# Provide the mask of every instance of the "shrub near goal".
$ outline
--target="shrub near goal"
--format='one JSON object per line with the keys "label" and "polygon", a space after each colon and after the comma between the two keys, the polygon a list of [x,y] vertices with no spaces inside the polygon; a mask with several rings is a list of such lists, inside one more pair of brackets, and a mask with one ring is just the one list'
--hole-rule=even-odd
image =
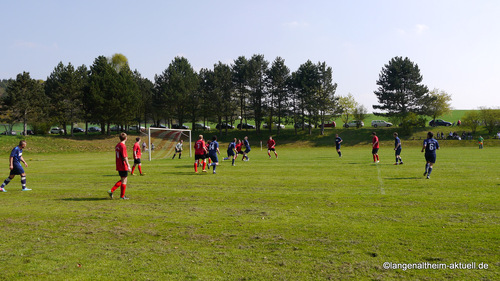
{"label": "shrub near goal", "polygon": [[183,148],[183,152],[187,152],[189,149],[189,157],[192,157],[191,142],[191,130],[181,129],[154,128],[148,127],[148,148],[149,160],[156,159],[161,159],[165,158],[170,157],[175,153],[175,145],[182,139],[184,143]]}

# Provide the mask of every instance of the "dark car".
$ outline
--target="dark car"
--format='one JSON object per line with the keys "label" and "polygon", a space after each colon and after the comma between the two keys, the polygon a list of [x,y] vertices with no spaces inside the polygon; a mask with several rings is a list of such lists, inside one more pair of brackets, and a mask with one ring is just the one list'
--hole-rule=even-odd
{"label": "dark car", "polygon": [[[35,135],[35,134],[33,130],[26,130],[26,135]],[[24,135],[24,131],[23,132],[22,130],[21,135]]]}
{"label": "dark car", "polygon": [[237,128],[240,129],[256,129],[256,126],[246,123],[241,123],[237,125]]}
{"label": "dark car", "polygon": [[101,128],[93,126],[94,127],[89,127],[88,130],[88,132],[101,132]]}
{"label": "dark car", "polygon": [[[302,123],[300,121],[299,123],[295,123],[294,126],[294,127],[298,129],[303,127]],[[304,128],[310,128],[308,127],[314,128],[314,125],[311,125],[307,123],[304,123]]]}
{"label": "dark car", "polygon": [[154,128],[167,128],[169,127],[160,124],[158,125],[152,125],[149,127]]}
{"label": "dark car", "polygon": [[81,128],[77,127],[74,127],[73,129],[73,133],[81,133],[85,132],[85,130]]}
{"label": "dark car", "polygon": [[229,124],[225,123],[220,123],[222,124],[217,124],[216,127],[216,129],[234,129],[235,127]]}
{"label": "dark car", "polygon": [[332,122],[326,123],[325,123],[322,125],[326,128],[327,127],[332,127],[332,128],[336,127],[336,124],[333,120]]}
{"label": "dark car", "polygon": [[439,119],[434,119],[436,120],[432,120],[429,122],[429,126],[433,127],[438,126],[452,126],[452,124],[453,123],[449,122]]}
{"label": "dark car", "polygon": [[184,125],[174,124],[172,124],[172,128],[175,129],[189,129],[189,127]]}

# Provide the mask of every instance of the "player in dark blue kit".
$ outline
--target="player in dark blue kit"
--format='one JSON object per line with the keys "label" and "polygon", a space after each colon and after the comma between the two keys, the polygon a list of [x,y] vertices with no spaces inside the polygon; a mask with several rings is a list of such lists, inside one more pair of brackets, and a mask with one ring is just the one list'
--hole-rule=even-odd
{"label": "player in dark blue kit", "polygon": [[334,135],[336,136],[335,140],[336,150],[340,158],[341,156],[342,158],[342,154],[340,150],[341,146],[341,144],[343,141],[339,136],[338,134]]}
{"label": "player in dark blue kit", "polygon": [[[395,145],[394,149],[395,151],[395,155],[396,161],[394,165],[398,165],[398,164],[402,165],[403,163],[403,162],[400,155],[401,153],[401,149],[402,149],[401,145],[401,141],[399,137],[397,132],[396,132],[393,134],[395,139]],[[399,161],[401,163],[398,163],[398,159]]]}
{"label": "player in dark blue kit", "polygon": [[208,166],[212,166],[213,168],[213,174],[216,174],[216,167],[218,164],[218,159],[217,154],[219,154],[220,156],[219,145],[217,141],[217,137],[215,136],[213,136],[213,138],[209,145],[208,150],[208,155],[212,161],[212,163]]}
{"label": "player in dark blue kit", "polygon": [[433,138],[433,134],[432,132],[428,132],[427,137],[428,138],[424,140],[423,145],[421,152],[425,152],[426,166],[424,174],[425,177],[426,175],[428,180],[433,169],[433,165],[436,161],[436,152],[439,148],[439,144],[437,140]]}
{"label": "player in dark blue kit", "polygon": [[21,177],[22,191],[31,191],[26,186],[26,174],[21,164],[21,162],[25,164],[25,167],[28,167],[28,165],[22,156],[23,150],[26,146],[26,140],[20,141],[18,146],[14,147],[11,152],[9,161],[10,163],[9,167],[10,169],[10,174],[8,178],[7,177],[0,187],[0,192],[7,192],[4,188],[16,175],[20,175]]}
{"label": "player in dark blue kit", "polygon": [[[250,145],[248,140],[248,136],[245,136],[244,139],[243,144],[245,147],[246,148],[244,152],[243,151],[243,156],[242,160],[244,161],[249,161],[248,153],[251,151]],[[246,160],[245,159],[246,157]]]}
{"label": "player in dark blue kit", "polygon": [[237,140],[238,139],[234,138],[233,142],[230,143],[228,147],[227,152],[228,157],[227,157],[222,160],[229,160],[231,157],[232,159],[232,166],[235,166],[235,160],[237,156],[236,148],[236,144]]}

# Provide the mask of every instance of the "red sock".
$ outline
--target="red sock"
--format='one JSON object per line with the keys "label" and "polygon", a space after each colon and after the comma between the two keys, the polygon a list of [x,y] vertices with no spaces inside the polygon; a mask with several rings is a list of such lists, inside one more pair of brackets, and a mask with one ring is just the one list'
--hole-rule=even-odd
{"label": "red sock", "polygon": [[194,166],[195,172],[198,172],[198,168],[197,170],[198,165],[195,161]]}
{"label": "red sock", "polygon": [[126,184],[122,184],[121,187],[121,193],[120,197],[123,198],[125,196]]}
{"label": "red sock", "polygon": [[378,154],[377,153],[376,158],[378,162],[379,158]]}
{"label": "red sock", "polygon": [[373,154],[373,159],[374,163],[376,160],[376,156],[377,155]]}
{"label": "red sock", "polygon": [[139,164],[138,168],[141,175],[142,173],[141,164],[140,166]]}
{"label": "red sock", "polygon": [[279,156],[277,155],[279,154],[275,153],[276,158]]}
{"label": "red sock", "polygon": [[119,181],[112,187],[111,192],[113,192],[119,187],[122,185],[121,181]]}
{"label": "red sock", "polygon": [[269,151],[268,154],[269,158],[271,156]]}
{"label": "red sock", "polygon": [[133,166],[132,169],[131,174],[133,174],[136,166]]}
{"label": "red sock", "polygon": [[207,169],[206,168],[206,163],[207,162],[203,161],[203,170]]}

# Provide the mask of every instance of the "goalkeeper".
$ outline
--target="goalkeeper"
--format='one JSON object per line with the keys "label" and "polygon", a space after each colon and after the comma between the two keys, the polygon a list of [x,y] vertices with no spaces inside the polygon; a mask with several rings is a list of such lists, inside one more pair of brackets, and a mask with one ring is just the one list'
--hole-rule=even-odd
{"label": "goalkeeper", "polygon": [[176,144],[175,148],[175,152],[172,158],[173,160],[178,152],[179,154],[179,155],[178,159],[182,159],[181,158],[183,147],[183,141],[182,138],[179,142],[179,143]]}

